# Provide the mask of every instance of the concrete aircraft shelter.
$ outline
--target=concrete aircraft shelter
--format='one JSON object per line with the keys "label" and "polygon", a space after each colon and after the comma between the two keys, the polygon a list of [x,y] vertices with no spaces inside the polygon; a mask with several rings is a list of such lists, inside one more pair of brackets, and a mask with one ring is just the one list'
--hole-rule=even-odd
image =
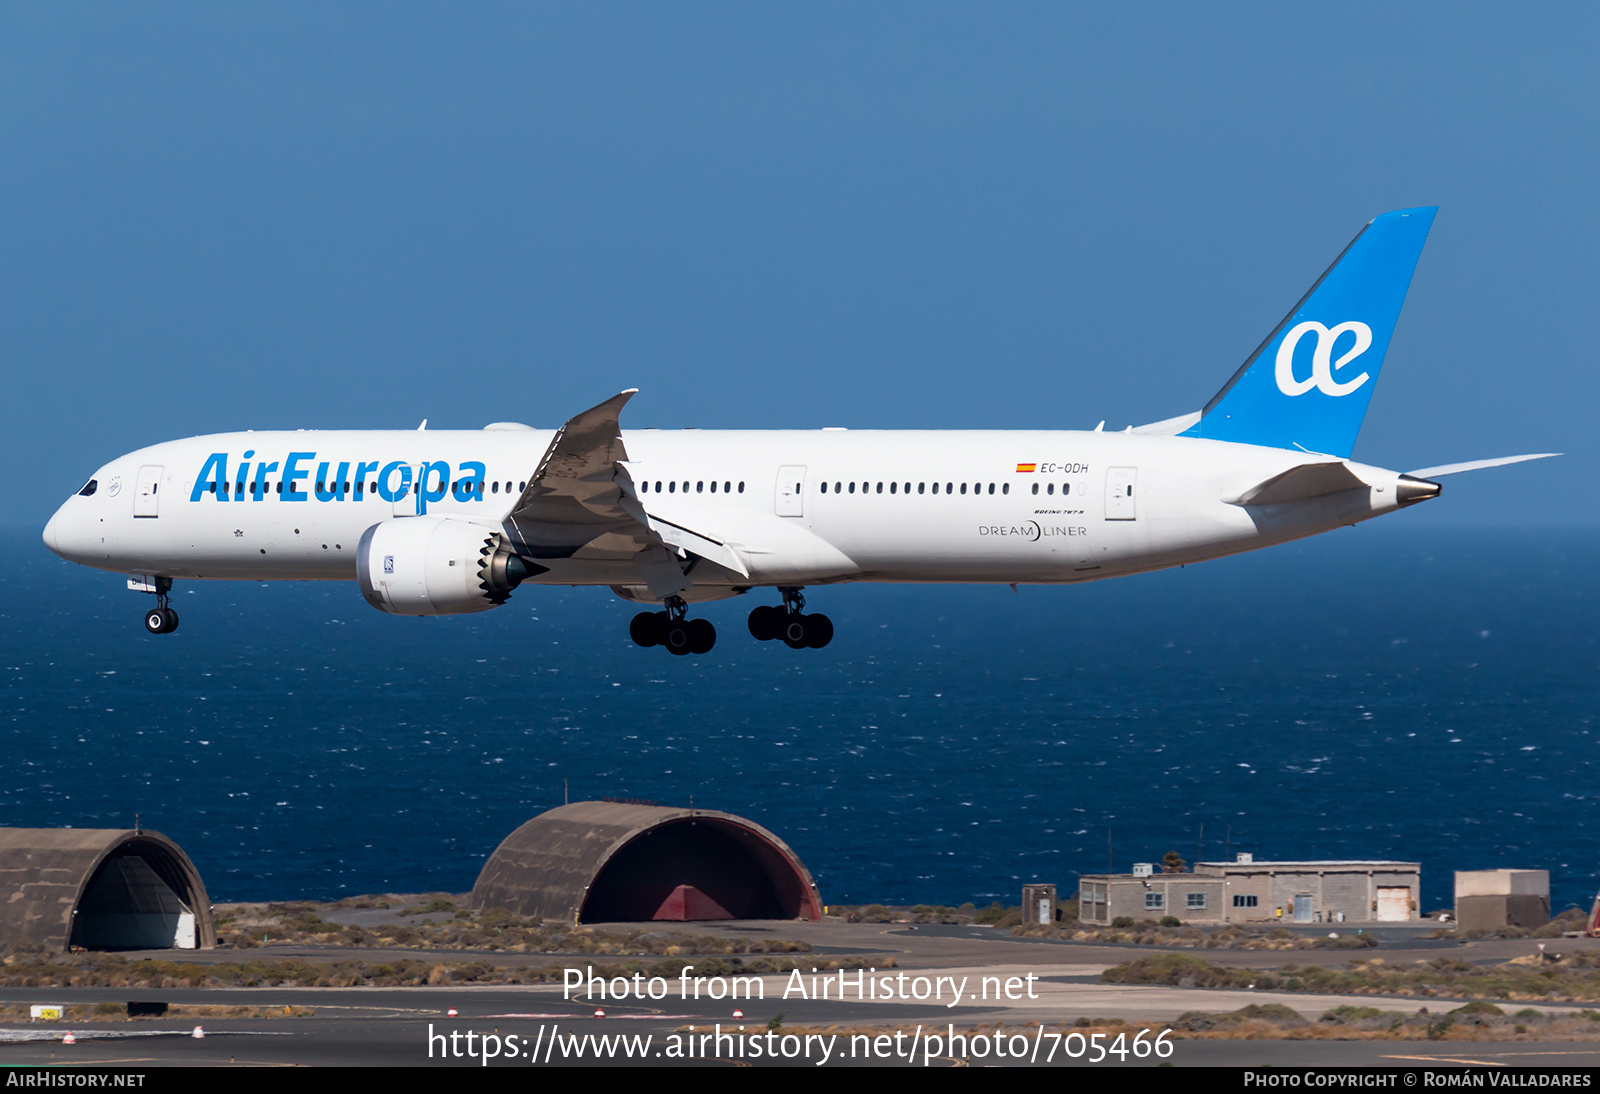
{"label": "concrete aircraft shelter", "polygon": [[475,883],[470,902],[477,909],[501,907],[518,914],[576,922],[639,922],[657,920],[768,919],[821,919],[822,903],[810,873],[789,847],[771,832],[749,820],[717,811],[589,800],[558,807],[531,819],[506,838],[488,860]]}
{"label": "concrete aircraft shelter", "polygon": [[178,845],[160,833],[146,830],[0,828],[0,948],[41,946],[59,952],[75,947],[102,949],[213,948],[215,929],[208,895],[196,867]]}

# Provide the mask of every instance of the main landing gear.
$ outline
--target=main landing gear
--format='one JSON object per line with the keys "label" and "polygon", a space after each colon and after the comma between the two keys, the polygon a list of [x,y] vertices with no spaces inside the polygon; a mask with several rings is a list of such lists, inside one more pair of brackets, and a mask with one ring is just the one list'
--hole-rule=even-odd
{"label": "main landing gear", "polygon": [[781,640],[792,649],[810,648],[819,649],[829,644],[834,634],[834,627],[828,616],[821,614],[803,615],[804,601],[800,587],[779,587],[785,601],[782,606],[759,605],[749,613],[748,627],[752,636],[760,641]]}
{"label": "main landing gear", "polygon": [[702,654],[709,652],[715,646],[716,634],[714,626],[706,619],[685,619],[687,606],[680,596],[671,596],[665,602],[666,610],[655,612],[641,612],[634,617],[630,625],[630,636],[640,647],[665,646],[673,655]]}
{"label": "main landing gear", "polygon": [[157,577],[155,581],[155,589],[157,600],[157,607],[147,612],[144,618],[145,627],[152,634],[168,634],[174,632],[179,624],[179,615],[169,606],[168,598],[172,585],[171,578]]}

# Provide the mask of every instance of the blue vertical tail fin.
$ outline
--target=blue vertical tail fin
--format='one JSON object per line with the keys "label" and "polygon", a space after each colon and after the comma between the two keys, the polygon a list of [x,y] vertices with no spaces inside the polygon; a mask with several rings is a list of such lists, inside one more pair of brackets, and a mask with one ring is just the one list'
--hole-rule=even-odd
{"label": "blue vertical tail fin", "polygon": [[1349,457],[1371,398],[1390,341],[1437,208],[1424,207],[1385,213],[1369,223],[1203,410],[1201,418],[1180,435],[1281,448],[1299,448],[1341,457]]}

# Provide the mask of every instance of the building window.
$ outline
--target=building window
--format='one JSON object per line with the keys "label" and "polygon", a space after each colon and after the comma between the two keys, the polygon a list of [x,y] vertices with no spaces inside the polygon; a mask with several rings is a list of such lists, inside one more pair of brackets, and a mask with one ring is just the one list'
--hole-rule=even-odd
{"label": "building window", "polygon": [[1203,892],[1191,892],[1186,894],[1186,907],[1191,910],[1203,910],[1207,908],[1207,894]]}
{"label": "building window", "polygon": [[1164,899],[1165,894],[1160,892],[1146,892],[1144,895],[1144,906],[1146,911],[1156,911],[1163,910],[1165,906]]}
{"label": "building window", "polygon": [[1245,895],[1239,894],[1233,896],[1232,905],[1236,908],[1254,908],[1258,907],[1259,899],[1257,895]]}

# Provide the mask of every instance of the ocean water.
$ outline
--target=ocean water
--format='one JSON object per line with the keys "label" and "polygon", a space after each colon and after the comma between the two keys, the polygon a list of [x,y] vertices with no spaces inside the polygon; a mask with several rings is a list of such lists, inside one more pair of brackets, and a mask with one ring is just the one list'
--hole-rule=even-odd
{"label": "ocean water", "polygon": [[834,618],[838,638],[822,652],[751,641],[743,618],[760,593],[701,608],[720,630],[711,655],[681,658],[632,646],[625,627],[635,608],[601,589],[521,589],[504,609],[465,618],[407,619],[373,612],[351,584],[179,583],[173,598],[183,623],[174,636],[147,636],[140,617],[150,598],[125,591],[122,578],[56,560],[29,529],[0,534],[0,826],[154,827],[174,837],[198,864],[214,900],[329,898],[368,891],[467,890],[497,842],[528,817],[570,798],[630,797],[734,811],[776,830],[811,867],[826,902],[1015,902],[1025,881],[1075,886],[1077,874],[1180,855],[1420,860],[1426,909],[1449,905],[1453,869],[1549,868],[1555,906],[1590,903],[1600,878],[1596,772],[1600,534],[1593,529],[1410,529],[1402,517],[1263,552],[1168,572],[1063,588],[849,586],[808,590],[809,606]]}

